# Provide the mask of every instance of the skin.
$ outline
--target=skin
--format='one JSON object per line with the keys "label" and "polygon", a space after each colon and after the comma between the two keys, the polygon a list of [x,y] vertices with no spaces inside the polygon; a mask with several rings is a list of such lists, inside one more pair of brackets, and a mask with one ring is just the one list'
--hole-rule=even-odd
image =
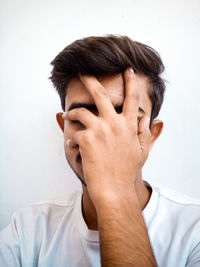
{"label": "skin", "polygon": [[[155,258],[152,250],[142,212],[150,199],[151,191],[142,180],[142,168],[155,141],[161,133],[163,126],[163,121],[155,120],[149,129],[149,124],[152,106],[148,94],[150,84],[146,77],[127,69],[124,74],[119,74],[97,77],[86,75],[73,78],[68,84],[67,88],[65,113],[58,113],[56,117],[59,125],[64,133],[65,154],[70,165],[77,175],[86,182],[87,186],[82,185],[83,190],[82,207],[84,220],[90,230],[99,230],[101,261],[102,266],[157,266]],[[90,111],[85,108],[78,108],[68,111],[72,103],[84,103],[96,105],[98,111]],[[116,105],[124,105],[121,113],[115,110]],[[81,156],[81,161],[77,161],[78,152]]]}

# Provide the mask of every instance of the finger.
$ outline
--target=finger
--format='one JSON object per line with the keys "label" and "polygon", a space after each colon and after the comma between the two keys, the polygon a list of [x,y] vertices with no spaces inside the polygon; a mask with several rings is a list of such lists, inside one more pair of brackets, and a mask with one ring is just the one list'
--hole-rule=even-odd
{"label": "finger", "polygon": [[85,130],[80,130],[82,131],[77,131],[71,138],[66,140],[66,143],[68,147],[73,148],[77,146],[78,144],[79,148],[81,146],[81,142],[83,133]]}
{"label": "finger", "polygon": [[73,143],[72,140],[73,139],[66,139],[65,142],[65,146],[68,148],[72,148],[76,147],[77,144]]}
{"label": "finger", "polygon": [[111,101],[108,95],[107,91],[102,85],[94,76],[88,75],[82,75],[80,74],[79,76],[81,81],[92,97],[97,107],[100,116],[107,117],[110,115],[114,115],[116,113]]}
{"label": "finger", "polygon": [[124,113],[126,117],[132,118],[136,122],[139,106],[139,90],[137,83],[136,76],[132,68],[128,68],[124,73],[125,87],[125,97],[123,105],[123,115]]}
{"label": "finger", "polygon": [[138,129],[138,134],[142,134],[150,131],[150,117],[146,116],[144,116],[140,119]]}
{"label": "finger", "polygon": [[148,153],[148,149],[151,136],[150,125],[150,117],[146,116],[142,117],[139,123],[138,128],[138,136],[139,142],[141,146],[143,153]]}
{"label": "finger", "polygon": [[72,139],[66,139],[66,142],[65,143],[68,148],[75,148],[77,146],[77,142],[76,144]]}
{"label": "finger", "polygon": [[67,119],[71,121],[78,121],[84,125],[87,128],[94,126],[97,122],[98,118],[95,115],[85,108],[78,108],[68,111],[64,116],[63,114],[63,118]]}

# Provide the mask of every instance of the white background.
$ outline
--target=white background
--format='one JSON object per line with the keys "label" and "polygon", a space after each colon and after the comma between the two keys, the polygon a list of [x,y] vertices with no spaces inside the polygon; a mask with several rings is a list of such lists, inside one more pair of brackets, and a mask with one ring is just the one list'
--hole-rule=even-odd
{"label": "white background", "polygon": [[61,0],[1,0],[0,27],[0,228],[6,227],[11,218],[11,214],[17,209],[37,200],[44,199],[80,188],[80,183],[68,166],[65,158],[63,144],[63,135],[57,124],[55,117],[57,112],[62,111],[59,98],[48,79],[51,70],[50,62],[64,47],[74,40],[91,35],[120,34],[127,35],[133,39],[150,45],[160,53],[166,67],[165,77],[168,81],[165,101],[159,118],[165,122],[164,132],[157,142],[144,169],[144,179],[166,186],[195,197],[200,197],[200,177],[199,173],[200,159],[200,87],[199,82],[200,70],[200,0],[176,0],[172,1],[144,0],[128,0],[74,1]]}

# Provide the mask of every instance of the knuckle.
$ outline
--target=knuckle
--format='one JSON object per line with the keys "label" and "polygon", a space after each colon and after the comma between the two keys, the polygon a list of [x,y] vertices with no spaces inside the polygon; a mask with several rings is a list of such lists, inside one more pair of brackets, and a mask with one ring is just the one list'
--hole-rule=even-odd
{"label": "knuckle", "polygon": [[74,114],[67,112],[66,117],[67,120],[71,120],[72,119],[72,115]]}
{"label": "knuckle", "polygon": [[132,96],[138,98],[139,98],[139,94],[137,88],[133,82],[134,81],[128,81],[127,84],[127,95]]}
{"label": "knuckle", "polygon": [[75,109],[79,114],[79,112],[82,113],[86,112],[86,109],[83,107],[78,108],[80,109]]}
{"label": "knuckle", "polygon": [[127,85],[129,86],[133,86],[134,82],[132,78],[133,77],[129,77],[126,82]]}
{"label": "knuckle", "polygon": [[94,134],[96,137],[101,139],[103,137],[109,132],[110,126],[111,125],[107,125],[109,124],[103,121],[99,122],[101,123],[96,123],[94,124],[92,134]]}
{"label": "knuckle", "polygon": [[97,86],[94,90],[94,94],[98,96],[107,97],[108,97],[108,93],[107,92],[103,87],[99,86]]}
{"label": "knuckle", "polygon": [[112,129],[115,133],[116,134],[120,134],[123,128],[123,122],[122,121],[118,119],[118,120],[115,118],[113,118],[112,123],[111,121],[110,125]]}
{"label": "knuckle", "polygon": [[78,109],[74,109],[73,111],[72,109],[72,113],[74,116],[78,116],[79,114],[79,110]]}
{"label": "knuckle", "polygon": [[136,93],[136,90],[131,89],[130,91],[129,89],[127,95],[131,98],[138,100],[139,100],[139,95],[137,91]]}
{"label": "knuckle", "polygon": [[100,138],[105,130],[104,129],[104,125],[102,124],[96,123],[94,124],[93,125],[91,131],[92,129],[92,133],[90,133],[90,135],[91,139],[93,135],[97,137],[99,137],[100,135]]}
{"label": "knuckle", "polygon": [[96,123],[93,123],[92,127],[94,131],[99,131],[100,129],[99,123],[95,122]]}
{"label": "knuckle", "polygon": [[107,133],[109,131],[110,127],[107,123],[103,123],[101,126],[101,132],[103,133]]}
{"label": "knuckle", "polygon": [[86,145],[87,145],[91,142],[92,138],[92,134],[91,131],[87,131],[89,130],[85,131],[85,132],[82,136],[82,142]]}

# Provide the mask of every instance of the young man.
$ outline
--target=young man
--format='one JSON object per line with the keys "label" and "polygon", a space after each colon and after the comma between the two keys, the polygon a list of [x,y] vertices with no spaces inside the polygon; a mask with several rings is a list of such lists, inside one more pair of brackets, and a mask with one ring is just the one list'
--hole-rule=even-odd
{"label": "young man", "polygon": [[9,226],[2,231],[0,237],[0,266],[127,266],[163,266],[167,267],[200,266],[200,203],[183,195],[153,186],[142,179],[142,168],[154,143],[162,131],[163,121],[155,120],[162,104],[165,87],[164,82],[160,75],[165,69],[157,52],[150,47],[123,36],[109,36],[104,37],[90,37],[79,40],[66,47],[52,62],[53,67],[51,79],[60,97],[64,113],[58,113],[56,117],[59,125],[64,134],[64,146],[67,161],[82,183],[82,191],[77,191],[61,199],[33,204],[15,213]]}

